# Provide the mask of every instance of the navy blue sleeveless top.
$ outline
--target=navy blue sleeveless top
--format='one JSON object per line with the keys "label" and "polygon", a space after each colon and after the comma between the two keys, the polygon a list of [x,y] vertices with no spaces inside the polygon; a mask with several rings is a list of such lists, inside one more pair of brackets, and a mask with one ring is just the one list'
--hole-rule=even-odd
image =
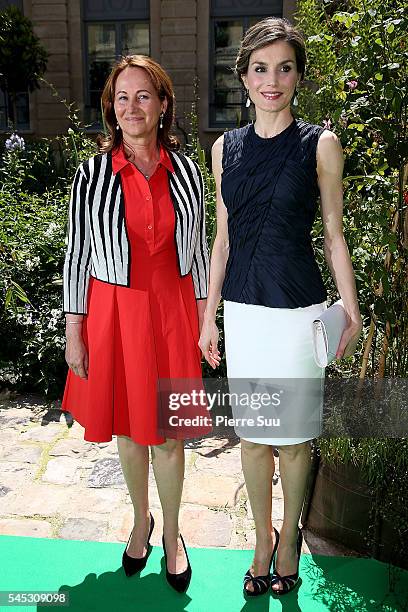
{"label": "navy blue sleeveless top", "polygon": [[296,119],[280,133],[270,138],[263,138],[256,134],[253,123],[224,133],[221,188],[222,197],[228,212],[229,254],[221,295],[225,300],[271,307],[288,308],[304,307],[323,302],[328,298],[314,254],[310,234],[315,217],[319,195],[316,166],[316,154],[317,140],[325,128]]}

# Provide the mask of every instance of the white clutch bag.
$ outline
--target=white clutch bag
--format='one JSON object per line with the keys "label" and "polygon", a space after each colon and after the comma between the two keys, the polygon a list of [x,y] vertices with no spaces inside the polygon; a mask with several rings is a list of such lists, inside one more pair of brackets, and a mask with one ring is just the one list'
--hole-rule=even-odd
{"label": "white clutch bag", "polygon": [[312,324],[313,334],[313,349],[315,361],[319,367],[323,368],[332,362],[335,358],[338,346],[343,332],[347,324],[347,319],[346,312],[344,308],[342,300],[338,300],[322,313],[319,318],[315,319]]}

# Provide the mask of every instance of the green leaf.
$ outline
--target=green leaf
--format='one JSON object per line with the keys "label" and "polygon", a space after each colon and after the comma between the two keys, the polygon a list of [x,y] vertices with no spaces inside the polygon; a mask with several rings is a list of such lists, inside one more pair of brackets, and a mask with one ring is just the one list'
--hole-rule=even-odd
{"label": "green leaf", "polygon": [[342,12],[338,12],[333,15],[333,20],[335,21],[339,21],[340,23],[344,23],[349,17],[349,13]]}
{"label": "green leaf", "polygon": [[5,309],[6,311],[9,306],[13,296],[12,288],[10,287],[9,286],[6,293],[5,304]]}
{"label": "green leaf", "polygon": [[354,181],[360,179],[364,179],[367,177],[364,175],[355,175],[353,176],[347,176],[342,179],[345,181]]}
{"label": "green leaf", "polygon": [[389,292],[390,288],[390,283],[387,276],[384,273],[381,279],[381,280],[383,288],[384,294],[386,294]]}
{"label": "green leaf", "polygon": [[26,303],[30,303],[30,301],[27,296],[25,291],[24,290],[19,284],[12,280],[11,281],[12,285],[14,286],[16,290],[15,293],[18,298],[22,301]]}
{"label": "green leaf", "polygon": [[377,37],[379,38],[376,38],[374,42],[378,45],[382,47],[383,47],[383,43],[381,39],[382,38]]}
{"label": "green leaf", "polygon": [[391,34],[394,30],[395,27],[393,23],[392,23],[388,25],[386,29],[387,33]]}
{"label": "green leaf", "polygon": [[395,88],[393,84],[391,83],[387,83],[384,88],[384,95],[387,100],[391,100],[393,97],[395,90]]}
{"label": "green leaf", "polygon": [[363,131],[364,127],[364,124],[352,123],[347,126],[347,129],[355,129],[359,131],[359,132]]}
{"label": "green leaf", "polygon": [[383,74],[382,73],[378,73],[378,71],[375,75],[375,78],[380,81],[382,81],[383,77]]}

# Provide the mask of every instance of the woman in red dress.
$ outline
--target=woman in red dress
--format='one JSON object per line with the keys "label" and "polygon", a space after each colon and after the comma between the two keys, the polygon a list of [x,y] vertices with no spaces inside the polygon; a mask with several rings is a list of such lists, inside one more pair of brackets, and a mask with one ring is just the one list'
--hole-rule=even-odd
{"label": "woman in red dress", "polygon": [[121,561],[127,576],[131,576],[145,567],[150,548],[149,541],[154,525],[148,502],[149,447],[163,513],[163,541],[168,583],[179,592],[186,591],[191,577],[191,568],[178,523],[184,473],[184,438],[198,436],[211,430],[205,407],[196,408],[194,416],[201,416],[200,425],[189,429],[169,428],[158,410],[157,383],[163,379],[201,379],[201,354],[198,343],[208,287],[208,252],[206,242],[202,176],[196,163],[177,151],[179,145],[175,137],[169,135],[174,113],[174,96],[171,81],[161,66],[147,56],[123,57],[112,70],[102,94],[104,117],[109,135],[98,140],[100,153],[79,166],[73,182],[70,205],[68,243],[64,269],[64,311],[66,315],[66,358],[69,368],[62,405],[85,429],[84,440],[98,442],[110,441],[116,435],[120,460],[134,509],[134,525]]}

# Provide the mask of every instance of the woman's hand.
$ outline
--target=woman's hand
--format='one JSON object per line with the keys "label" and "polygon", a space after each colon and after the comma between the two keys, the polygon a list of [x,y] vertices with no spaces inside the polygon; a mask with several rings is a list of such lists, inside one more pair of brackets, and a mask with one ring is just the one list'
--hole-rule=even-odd
{"label": "woman's hand", "polygon": [[67,332],[66,343],[65,358],[68,365],[74,374],[78,375],[80,378],[87,379],[88,373],[88,354],[80,332],[79,330],[74,332],[73,331]]}
{"label": "woman's hand", "polygon": [[360,314],[354,319],[347,315],[348,323],[341,337],[339,345],[336,354],[336,359],[339,359],[349,357],[354,353],[359,340],[360,335],[362,330],[362,320]]}
{"label": "woman's hand", "polygon": [[219,366],[221,357],[218,348],[219,331],[213,319],[204,318],[203,324],[202,325],[200,338],[198,344],[204,357],[211,367],[214,369]]}

